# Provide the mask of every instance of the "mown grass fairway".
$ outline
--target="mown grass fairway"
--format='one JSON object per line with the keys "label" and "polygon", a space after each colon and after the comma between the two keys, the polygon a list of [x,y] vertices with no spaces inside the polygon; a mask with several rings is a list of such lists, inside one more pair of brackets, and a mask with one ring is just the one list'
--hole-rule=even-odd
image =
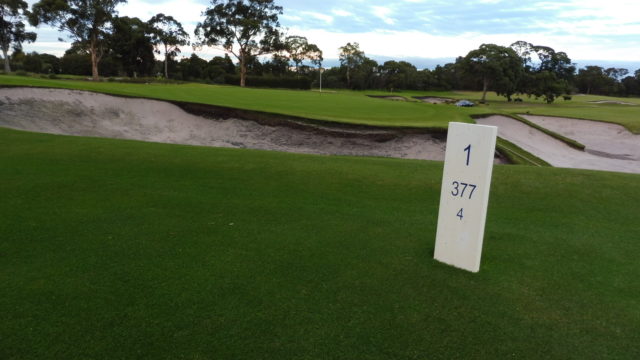
{"label": "mown grass fairway", "polygon": [[435,128],[446,128],[449,121],[471,122],[469,115],[477,112],[477,109],[425,106],[425,104],[396,102],[371,98],[360,92],[325,92],[321,94],[317,92],[305,91],[246,88],[188,83],[177,85],[155,84],[136,84],[101,82],[97,83],[82,81],[53,80],[12,76],[0,76],[0,85],[17,85],[51,87],[96,91],[111,94],[167,100],[192,102],[296,116],[306,118],[356,124],[364,124],[382,126],[405,126]]}
{"label": "mown grass fairway", "polygon": [[495,167],[481,272],[473,275],[432,261],[442,163],[373,158],[328,157],[45,135],[0,129],[0,294],[0,359],[78,358],[219,359],[312,359],[555,358],[570,359],[601,358],[634,359],[640,357],[640,266],[636,258],[640,251],[640,175],[514,166]]}
{"label": "mown grass fairway", "polygon": [[[510,103],[492,93],[488,97],[490,104],[477,106],[473,108],[459,108],[448,105],[434,105],[417,102],[394,101],[367,97],[366,94],[403,96],[409,98],[413,96],[436,96],[477,101],[482,95],[478,92],[421,92],[409,91],[398,93],[388,93],[376,91],[358,92],[349,91],[325,92],[321,94],[317,92],[247,88],[198,84],[167,85],[163,84],[134,84],[103,82],[95,83],[86,81],[54,80],[6,75],[0,77],[0,85],[54,87],[94,91],[119,95],[201,103],[296,116],[313,119],[379,126],[399,126],[420,127],[444,129],[450,121],[472,122],[470,115],[493,114],[530,114],[557,116],[606,121],[621,124],[633,132],[640,134],[640,98],[616,98],[597,96],[573,96],[573,100],[567,101],[558,98],[554,104],[547,104],[540,100],[526,98],[524,103]],[[589,101],[604,100],[633,103],[637,105],[594,104]]]}

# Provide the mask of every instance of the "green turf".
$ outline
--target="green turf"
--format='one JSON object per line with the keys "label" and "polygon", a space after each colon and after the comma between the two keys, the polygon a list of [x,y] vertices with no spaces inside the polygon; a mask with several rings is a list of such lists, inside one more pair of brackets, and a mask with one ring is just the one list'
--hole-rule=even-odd
{"label": "green turf", "polygon": [[325,359],[438,359],[477,358],[636,359],[640,357],[640,279],[639,175],[520,166],[495,167],[481,272],[473,275],[432,261],[442,163],[374,158],[328,157],[245,150],[222,149],[37,134],[0,129],[0,355],[0,359]]}
{"label": "green turf", "polygon": [[504,139],[498,137],[496,144],[496,149],[507,159],[509,163],[514,164],[522,165],[541,166],[551,166],[550,164],[536,156],[525,151],[520,148],[516,145]]}
{"label": "green turf", "polygon": [[470,114],[478,113],[478,109],[459,108],[451,106],[438,106],[420,103],[408,103],[370,98],[359,92],[320,92],[246,88],[188,83],[176,85],[156,84],[140,84],[59,80],[14,76],[0,76],[0,85],[21,85],[88,90],[121,95],[200,103],[225,106],[236,108],[296,116],[313,119],[334,121],[347,123],[383,126],[400,126],[438,128],[446,128],[449,121],[472,122]]}
{"label": "green turf", "polygon": [[[0,76],[0,85],[21,85],[70,88],[103,92],[113,94],[202,103],[297,116],[313,119],[382,126],[403,126],[437,128],[446,128],[449,121],[472,122],[469,116],[496,113],[513,114],[532,114],[579,118],[611,122],[623,125],[631,131],[640,134],[640,98],[620,98],[576,95],[569,102],[561,99],[552,104],[547,104],[538,99],[524,97],[524,103],[507,102],[504,97],[499,97],[492,93],[488,95],[489,104],[470,108],[458,108],[448,105],[434,105],[417,102],[408,102],[371,98],[365,95],[396,95],[411,99],[415,96],[435,96],[478,101],[482,94],[478,92],[426,92],[408,91],[391,93],[378,91],[357,92],[349,91],[331,91],[322,93],[307,91],[276,90],[193,84],[168,85],[164,84],[136,84],[59,80],[14,76]],[[595,104],[591,102],[599,100],[618,101],[636,104],[636,106],[624,105]]]}

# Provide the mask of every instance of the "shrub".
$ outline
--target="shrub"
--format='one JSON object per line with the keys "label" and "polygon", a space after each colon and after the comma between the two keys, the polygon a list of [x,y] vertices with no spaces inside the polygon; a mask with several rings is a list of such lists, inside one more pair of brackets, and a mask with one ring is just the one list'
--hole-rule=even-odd
{"label": "shrub", "polygon": [[16,75],[21,76],[26,76],[30,75],[25,71],[23,70],[19,70],[15,72]]}

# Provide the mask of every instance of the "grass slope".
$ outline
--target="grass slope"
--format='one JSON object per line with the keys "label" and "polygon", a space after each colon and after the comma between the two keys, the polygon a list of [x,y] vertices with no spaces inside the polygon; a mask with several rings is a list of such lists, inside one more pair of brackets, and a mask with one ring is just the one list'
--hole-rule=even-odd
{"label": "grass slope", "polygon": [[[549,105],[542,100],[523,96],[524,103],[507,102],[505,98],[491,92],[486,95],[490,105],[485,106],[481,105],[473,109],[480,109],[477,114],[500,113],[513,115],[526,114],[554,116],[593,120],[615,123],[622,125],[634,133],[640,134],[640,98],[624,98],[593,95],[574,95],[570,101],[566,101],[561,98]],[[387,95],[393,95],[402,96],[413,102],[413,96],[431,96],[458,99],[466,99],[478,102],[482,97],[482,92],[462,91],[451,91],[447,92],[437,91],[404,91],[391,94],[387,92],[377,91],[368,91],[367,94],[382,96]],[[593,103],[597,101],[606,101],[627,103],[633,105],[605,104]]]}
{"label": "grass slope", "polygon": [[432,261],[442,163],[374,158],[327,157],[244,150],[208,148],[38,134],[0,129],[0,294],[0,359],[60,358],[237,359],[249,358],[292,359],[342,358],[346,359],[557,358],[640,358],[640,275],[637,215],[640,211],[640,175],[500,165],[495,169],[481,272],[473,275]]}
{"label": "grass slope", "polygon": [[[313,119],[379,126],[400,126],[438,128],[446,128],[449,121],[472,122],[469,116],[495,113],[544,115],[596,120],[617,123],[640,135],[640,98],[618,98],[598,96],[574,96],[572,101],[557,100],[554,104],[547,104],[541,100],[525,97],[523,103],[507,102],[504,97],[499,97],[492,93],[488,95],[489,105],[483,105],[472,108],[458,108],[446,105],[434,105],[411,101],[407,102],[370,98],[366,94],[403,96],[411,100],[413,96],[436,96],[479,101],[481,92],[425,92],[407,91],[396,93],[376,91],[358,92],[348,91],[326,92],[321,94],[317,92],[247,88],[198,84],[193,83],[176,85],[158,84],[140,84],[62,80],[54,80],[42,78],[0,75],[0,85],[54,87],[94,91],[119,95],[201,103],[296,116]],[[618,101],[636,104],[636,106],[591,103],[599,100]]]}
{"label": "grass slope", "polygon": [[323,93],[304,91],[246,88],[189,83],[176,85],[158,84],[141,84],[56,80],[13,76],[0,76],[0,85],[55,87],[93,91],[119,95],[152,98],[156,99],[200,103],[289,115],[313,119],[334,121],[347,123],[383,126],[399,126],[437,128],[446,128],[449,121],[472,122],[469,116],[478,110],[462,108],[435,106],[419,103],[404,103],[371,98],[357,92],[327,92]]}

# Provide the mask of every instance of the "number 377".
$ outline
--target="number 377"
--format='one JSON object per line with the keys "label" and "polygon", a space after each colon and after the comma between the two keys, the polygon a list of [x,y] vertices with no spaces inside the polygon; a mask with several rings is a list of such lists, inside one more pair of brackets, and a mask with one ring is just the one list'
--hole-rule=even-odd
{"label": "number 377", "polygon": [[[466,192],[468,195],[468,199],[472,199],[472,197],[477,187],[477,185],[459,182],[457,181],[453,181],[452,186],[453,184],[453,190],[451,191],[451,195],[455,197],[460,197],[464,198]],[[468,192],[467,189],[471,189]]]}

